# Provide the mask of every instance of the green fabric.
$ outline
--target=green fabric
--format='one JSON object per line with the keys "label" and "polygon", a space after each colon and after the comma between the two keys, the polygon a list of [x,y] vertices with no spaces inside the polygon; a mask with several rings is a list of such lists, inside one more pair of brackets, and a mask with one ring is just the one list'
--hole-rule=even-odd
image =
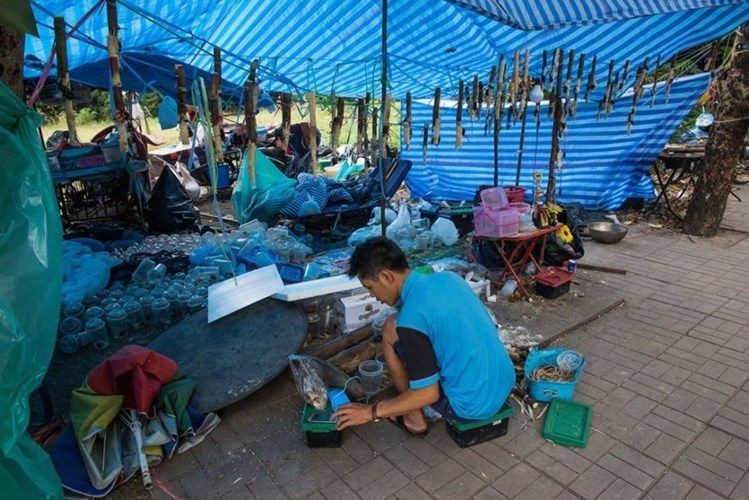
{"label": "green fabric", "polygon": [[20,33],[27,33],[34,36],[38,36],[37,26],[29,0],[3,0],[3,9],[0,9],[0,25],[4,26],[12,31]]}
{"label": "green fabric", "polygon": [[106,429],[117,416],[122,407],[124,395],[101,395],[96,393],[88,387],[82,387],[73,391],[70,404],[70,418],[78,441],[84,441],[101,430]]}
{"label": "green fabric", "polygon": [[59,211],[44,153],[36,130],[42,118],[29,108],[5,85],[0,82],[0,151],[3,157],[0,172],[0,481],[3,496],[10,498],[58,498],[62,496],[62,489],[49,457],[27,434],[29,419],[29,396],[41,383],[49,365],[55,344],[62,283],[62,233]]}
{"label": "green fabric", "polygon": [[293,197],[296,181],[287,177],[273,165],[267,157],[260,151],[256,149],[255,184],[250,180],[248,156],[245,154],[242,160],[238,180],[235,184],[232,194],[232,201],[234,212],[242,224],[253,219],[258,219],[265,222],[270,222]]}
{"label": "green fabric", "polygon": [[192,423],[186,410],[189,401],[195,388],[195,380],[180,373],[179,372],[173,381],[163,386],[158,398],[154,406],[158,410],[175,417],[179,434],[181,435],[192,427]]}

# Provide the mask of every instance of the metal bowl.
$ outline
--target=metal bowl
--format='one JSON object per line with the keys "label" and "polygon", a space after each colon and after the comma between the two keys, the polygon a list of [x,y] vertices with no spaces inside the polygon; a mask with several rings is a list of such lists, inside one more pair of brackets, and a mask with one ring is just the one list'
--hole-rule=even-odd
{"label": "metal bowl", "polygon": [[588,229],[590,234],[596,241],[604,243],[616,243],[622,240],[626,235],[628,231],[628,227],[622,224],[611,222],[596,222],[588,224]]}

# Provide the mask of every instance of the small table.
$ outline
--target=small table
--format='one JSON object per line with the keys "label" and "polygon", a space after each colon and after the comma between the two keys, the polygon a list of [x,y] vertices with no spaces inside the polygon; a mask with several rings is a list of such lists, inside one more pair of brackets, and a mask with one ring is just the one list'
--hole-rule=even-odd
{"label": "small table", "polygon": [[[529,293],[518,274],[530,259],[538,271],[542,271],[542,267],[533,255],[533,250],[540,241],[542,246],[542,252],[545,247],[547,236],[557,230],[562,225],[556,225],[526,233],[519,233],[515,235],[499,238],[492,238],[476,236],[472,237],[478,240],[489,241],[493,243],[498,253],[504,264],[504,268],[499,277],[500,283],[507,274],[514,278],[518,285],[518,288],[524,296],[528,297]],[[514,247],[508,253],[505,248],[505,244],[509,242],[515,243]]]}
{"label": "small table", "polygon": [[[646,214],[652,211],[662,197],[669,212],[678,220],[682,220],[682,217],[675,213],[670,202],[667,191],[669,186],[687,177],[687,184],[677,197],[677,199],[682,197],[690,183],[694,184],[694,175],[697,175],[704,166],[705,144],[689,145],[672,144],[665,147],[654,164],[653,168],[660,190],[656,199]],[[661,169],[669,172],[668,177],[664,181]]]}

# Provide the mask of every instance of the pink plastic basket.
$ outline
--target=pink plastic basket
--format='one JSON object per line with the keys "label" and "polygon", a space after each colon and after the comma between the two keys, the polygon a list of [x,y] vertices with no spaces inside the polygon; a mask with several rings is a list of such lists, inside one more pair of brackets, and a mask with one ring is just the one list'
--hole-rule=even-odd
{"label": "pink plastic basket", "polygon": [[483,206],[488,209],[499,209],[507,207],[508,203],[507,196],[504,189],[500,187],[493,187],[482,190],[480,194]]}
{"label": "pink plastic basket", "polygon": [[518,233],[520,214],[514,209],[510,209],[494,210],[483,207],[474,207],[474,218],[475,236],[497,238],[512,236]]}
{"label": "pink plastic basket", "polygon": [[503,189],[505,193],[509,203],[519,203],[524,201],[524,197],[525,189],[521,186],[504,186]]}

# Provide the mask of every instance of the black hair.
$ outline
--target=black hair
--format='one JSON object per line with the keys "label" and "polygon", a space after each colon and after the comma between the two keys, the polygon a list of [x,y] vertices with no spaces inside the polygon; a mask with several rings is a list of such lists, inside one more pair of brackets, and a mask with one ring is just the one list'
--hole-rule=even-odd
{"label": "black hair", "polygon": [[357,246],[354,251],[350,259],[348,274],[350,277],[357,276],[361,278],[374,280],[381,271],[386,270],[401,272],[408,270],[409,266],[407,258],[398,245],[394,242],[385,237],[375,237],[367,240]]}

